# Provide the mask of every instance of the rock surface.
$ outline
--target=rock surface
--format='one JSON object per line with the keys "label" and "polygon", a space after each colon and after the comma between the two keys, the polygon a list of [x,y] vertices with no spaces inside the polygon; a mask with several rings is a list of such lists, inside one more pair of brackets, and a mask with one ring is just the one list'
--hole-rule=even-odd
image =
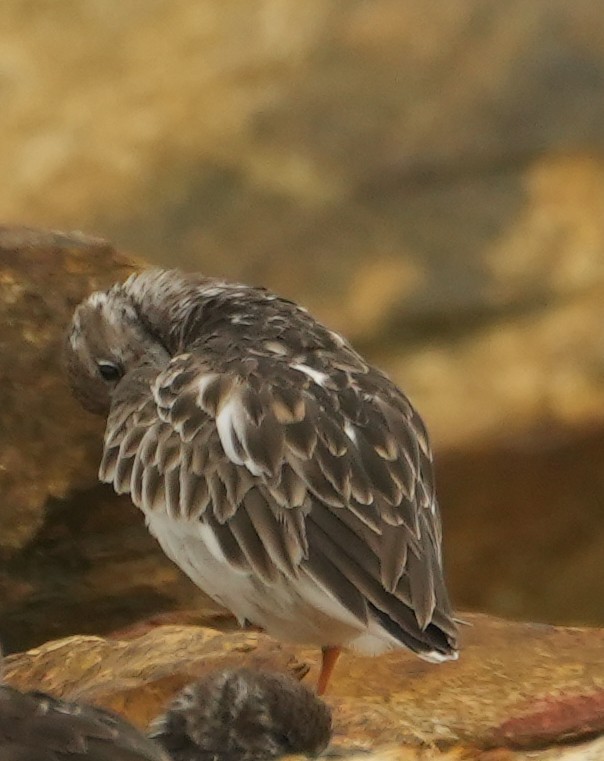
{"label": "rock surface", "polygon": [[[0,88],[3,99],[0,150],[0,218],[96,231],[162,265],[179,264],[272,287],[306,304],[393,374],[423,411],[436,445],[450,584],[457,604],[546,620],[604,622],[601,573],[604,434],[604,138],[604,20],[598,0],[480,1],[399,0],[224,3],[217,0],[161,0],[147,5],[5,0],[0,9]],[[203,622],[209,603],[161,554],[132,505],[95,484],[103,422],[83,413],[68,394],[59,365],[59,341],[73,306],[88,292],[124,276],[139,264],[98,238],[20,228],[0,228],[0,638],[10,651],[66,634],[109,632],[156,613],[159,621]],[[374,758],[504,761],[527,758],[599,761],[604,755],[604,739],[532,751],[565,735],[602,730],[601,633],[506,625],[478,618],[468,631],[464,660],[433,672],[417,661],[343,659],[331,699],[339,714],[340,740],[385,747]],[[215,635],[208,630],[163,628],[144,635],[128,630],[125,641],[71,640],[67,672],[61,664],[66,648],[55,643],[15,662],[15,679],[73,692],[111,703],[142,722],[185,680],[223,658],[253,658],[286,669],[291,656],[315,666],[317,653],[289,651],[252,634]],[[385,701],[384,685],[394,672],[406,684]],[[441,748],[417,746],[428,738]]]}
{"label": "rock surface", "polygon": [[599,339],[604,287],[604,164],[598,154],[604,144],[604,20],[598,0],[515,0],[504,5],[496,0],[378,0],[363,2],[272,0],[258,4],[189,0],[107,8],[96,0],[50,4],[42,0],[6,0],[2,5],[0,70],[4,101],[0,146],[0,172],[12,180],[0,189],[0,217],[95,230],[157,262],[179,264],[269,285],[305,303],[372,352],[403,382],[426,415],[438,442],[451,447],[552,421],[576,425],[602,418],[604,349]]}
{"label": "rock surface", "polygon": [[445,558],[454,598],[461,607],[498,613],[513,618],[522,618],[528,610],[539,621],[572,623],[590,622],[595,624],[604,619],[604,601],[601,594],[602,570],[604,484],[597,464],[604,461],[604,432],[596,426],[580,430],[544,425],[541,431],[534,430],[524,436],[484,446],[444,449],[437,451],[437,471],[440,502],[444,513]]}
{"label": "rock surface", "polygon": [[[370,2],[269,0],[259,3],[183,0],[108,5],[98,1],[4,0],[0,7],[0,89],[3,100],[0,152],[0,218],[96,231],[163,266],[177,264],[271,286],[310,307],[394,375],[423,412],[437,446],[452,587],[458,603],[504,614],[561,621],[604,622],[597,555],[604,539],[597,509],[604,499],[600,474],[604,423],[604,160],[604,17],[599,0],[510,0],[374,0]],[[1,455],[11,468],[0,473],[0,544],[11,553],[37,531],[46,494],[64,494],[74,482],[94,484],[93,424],[86,421],[81,448],[71,448],[71,476],[54,463],[61,455],[57,446],[49,454],[34,430],[26,447],[8,446]],[[8,421],[22,442],[24,425],[11,408],[22,374],[1,387]],[[63,401],[56,420],[80,421],[70,402]],[[499,532],[522,549],[517,553],[500,552]],[[32,400],[28,419],[39,420],[42,409]],[[27,574],[17,576],[23,590],[31,583]],[[21,595],[9,583],[4,599]],[[19,524],[2,516],[19,514]]]}
{"label": "rock surface", "polygon": [[[75,633],[101,634],[124,627],[141,618],[185,609],[202,611],[217,609],[168,561],[146,530],[141,516],[127,498],[119,498],[97,481],[103,422],[81,410],[71,398],[60,365],[60,343],[74,305],[89,291],[123,277],[140,264],[119,254],[110,244],[83,236],[5,227],[0,232],[0,348],[5,361],[0,372],[0,637],[8,651],[33,646],[48,639]],[[529,612],[541,621],[597,622],[604,617],[600,589],[603,530],[601,519],[604,485],[598,471],[604,454],[604,434],[595,419],[588,428],[555,423],[553,414],[538,426],[527,426],[521,434],[501,431],[489,442],[437,446],[437,477],[445,524],[445,555],[453,598],[462,606],[521,617]],[[597,338],[599,329],[582,313],[577,322],[564,318],[557,331],[562,342],[565,330],[577,329],[566,346],[574,352]],[[577,382],[577,363],[569,363],[570,390]],[[505,407],[502,400],[492,412],[498,416]],[[593,319],[602,308],[593,302]]]}
{"label": "rock surface", "polygon": [[138,265],[117,252],[108,242],[78,234],[0,227],[0,494],[0,638],[7,650],[20,649],[66,633],[106,631],[157,611],[208,604],[207,599],[164,557],[129,501],[117,499],[110,490],[96,485],[104,421],[82,411],[69,392],[61,366],[62,341],[74,307],[87,293],[126,277]]}
{"label": "rock surface", "polygon": [[0,228],[0,354],[2,361],[0,372],[0,551],[7,553],[21,547],[34,536],[42,522],[46,501],[50,498],[63,498],[75,489],[90,484],[94,476],[94,457],[98,457],[103,422],[83,414],[71,397],[61,372],[61,351],[65,330],[75,306],[90,290],[126,276],[133,270],[134,264],[116,252],[107,242],[79,234],[66,234],[22,228]]}
{"label": "rock surface", "polygon": [[[376,659],[344,655],[336,670],[328,700],[334,709],[334,746],[340,750],[373,749],[376,758],[409,759],[479,759],[483,761],[511,761],[515,759],[597,759],[604,742],[604,630],[570,629],[507,622],[471,614],[463,631],[463,657],[457,662],[434,667],[405,652],[394,652]],[[174,625],[156,628],[126,641],[74,636],[7,659],[6,679],[21,689],[40,688],[57,694],[91,701],[118,711],[143,727],[179,688],[210,670],[241,665],[285,671],[302,678],[310,668],[309,680],[316,679],[318,652],[277,643],[264,635],[241,632],[224,633],[208,627]]]}

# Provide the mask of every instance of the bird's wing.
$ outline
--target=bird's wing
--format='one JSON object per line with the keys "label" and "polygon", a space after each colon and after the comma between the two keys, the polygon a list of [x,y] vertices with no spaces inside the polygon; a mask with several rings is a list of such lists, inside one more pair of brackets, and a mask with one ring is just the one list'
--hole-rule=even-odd
{"label": "bird's wing", "polygon": [[22,693],[3,684],[0,688],[0,758],[5,761],[63,761],[167,761],[167,757],[159,746],[117,715],[89,705],[73,703],[56,699],[41,693]]}
{"label": "bird's wing", "polygon": [[158,377],[145,367],[125,377],[116,391],[108,421],[100,479],[113,483],[117,492],[130,492],[135,503],[146,510],[165,509],[174,520],[211,527],[226,558],[235,566],[250,569],[270,584],[279,571],[294,577],[303,569],[362,620],[367,619],[367,604],[388,617],[422,645],[431,622],[453,641],[455,630],[442,577],[440,551],[441,529],[432,478],[431,453],[423,423],[403,394],[380,372],[366,368],[358,374],[345,367],[333,368],[329,374],[271,357],[258,358],[247,368],[216,372],[194,354],[179,354]]}

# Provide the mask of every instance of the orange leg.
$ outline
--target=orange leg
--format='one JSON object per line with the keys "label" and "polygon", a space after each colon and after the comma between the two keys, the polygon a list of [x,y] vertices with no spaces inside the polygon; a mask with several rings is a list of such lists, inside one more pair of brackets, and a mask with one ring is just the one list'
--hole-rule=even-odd
{"label": "orange leg", "polygon": [[329,680],[341,651],[341,648],[333,646],[322,647],[322,663],[317,685],[317,694],[322,695],[325,693]]}

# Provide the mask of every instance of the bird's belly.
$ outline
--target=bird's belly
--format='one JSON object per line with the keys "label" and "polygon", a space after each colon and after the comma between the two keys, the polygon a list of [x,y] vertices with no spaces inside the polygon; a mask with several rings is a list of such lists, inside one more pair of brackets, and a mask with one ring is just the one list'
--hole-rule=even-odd
{"label": "bird's belly", "polygon": [[179,523],[160,511],[146,514],[147,525],[150,531],[157,539],[166,555],[181,568],[199,588],[234,614],[241,623],[248,621],[264,629],[268,634],[282,640],[320,646],[354,644],[353,640],[366,631],[365,627],[350,614],[331,596],[319,588],[311,578],[302,572],[296,581],[281,574],[274,583],[267,584],[250,572],[236,569],[226,561],[210,529],[202,524],[196,524],[194,535],[191,526]]}
{"label": "bird's belly", "polygon": [[240,622],[247,618],[246,613],[240,613],[241,607],[246,608],[246,601],[252,592],[250,576],[234,568],[224,560],[215,539],[208,528],[202,524],[195,526],[198,535],[193,535],[189,526],[182,525],[160,512],[146,513],[147,525],[151,534],[156,538],[165,554],[204,592],[236,615]]}

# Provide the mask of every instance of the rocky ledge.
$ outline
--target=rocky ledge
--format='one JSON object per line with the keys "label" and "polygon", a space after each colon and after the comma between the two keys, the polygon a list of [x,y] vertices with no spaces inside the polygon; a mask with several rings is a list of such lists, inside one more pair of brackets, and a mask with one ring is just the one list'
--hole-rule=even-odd
{"label": "rocky ledge", "polygon": [[[110,488],[97,482],[104,421],[83,411],[71,397],[60,363],[63,334],[76,304],[88,293],[123,278],[146,263],[133,260],[106,241],[80,234],[0,226],[0,580],[0,638],[7,653],[73,633],[103,634],[161,612],[206,609],[211,603],[164,555],[145,528],[143,518],[127,497],[116,497]],[[561,428],[545,421],[538,431],[526,419],[522,434],[508,439],[470,444],[459,439],[444,446],[436,431],[437,480],[445,524],[445,558],[452,597],[458,605],[511,617],[601,624],[601,550],[604,537],[601,516],[604,487],[599,474],[604,453],[604,427],[593,418],[588,430],[574,423]],[[562,327],[582,326],[564,340],[573,347],[601,346],[602,294],[596,288],[591,296],[599,305],[586,321],[580,309],[575,321],[557,316],[552,324],[553,338],[546,340],[557,367],[579,367],[559,341]],[[432,395],[445,408],[453,408],[450,373],[438,361],[431,376],[440,383]],[[472,401],[484,381],[470,361],[459,373],[469,381],[458,396]],[[484,369],[491,367],[499,385],[519,388],[500,372],[503,363],[478,352],[476,361]],[[430,426],[449,419],[420,395],[417,400]],[[564,387],[571,387],[573,398],[585,398],[585,386],[572,375]],[[513,410],[494,397],[487,404],[510,420]],[[599,374],[590,408],[604,409]],[[406,390],[414,375],[411,357],[399,379]],[[596,368],[599,361],[591,349],[585,363]],[[449,432],[462,434],[465,425],[447,425]],[[552,376],[550,363],[543,364],[543,376]],[[537,356],[533,343],[519,342]],[[458,356],[455,341],[449,351]],[[500,551],[513,545],[514,553]],[[522,378],[528,366],[522,361]]]}
{"label": "rocky ledge", "polygon": [[[343,655],[327,699],[334,710],[333,750],[341,757],[362,753],[362,758],[433,761],[517,761],[521,759],[593,761],[604,757],[604,630],[571,628],[509,622],[481,615],[468,615],[463,632],[463,656],[458,662],[432,666],[400,651],[375,659]],[[237,666],[283,671],[312,682],[316,677],[318,652],[278,643],[263,634],[229,630],[231,621],[211,615],[204,626],[179,623],[156,626],[151,622],[108,638],[74,636],[7,658],[6,675],[8,682],[22,689],[44,689],[59,696],[84,699],[118,711],[143,727],[183,685],[215,669]]]}

